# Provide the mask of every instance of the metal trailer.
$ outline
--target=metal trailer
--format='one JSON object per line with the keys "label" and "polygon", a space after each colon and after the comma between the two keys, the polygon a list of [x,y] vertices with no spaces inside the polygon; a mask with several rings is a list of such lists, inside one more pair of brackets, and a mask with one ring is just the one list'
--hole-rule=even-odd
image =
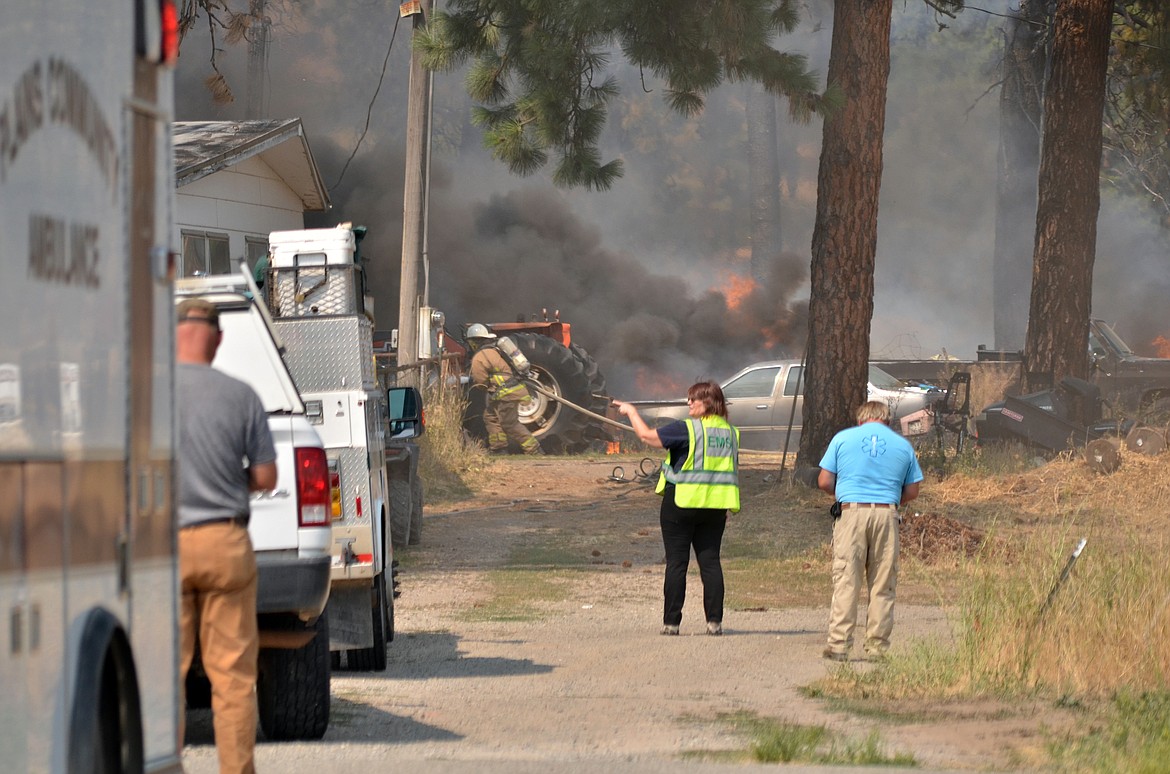
{"label": "metal trailer", "polygon": [[395,582],[388,480],[385,455],[386,429],[385,397],[378,387],[372,341],[372,324],[365,311],[364,285],[360,265],[354,262],[356,242],[352,228],[344,227],[271,233],[266,297],[277,330],[286,347],[284,355],[306,406],[307,415],[324,442],[337,494],[333,506],[331,590],[329,606],[331,651],[335,652],[334,665],[363,670],[385,670],[387,643],[393,639]]}
{"label": "metal trailer", "polygon": [[0,287],[0,696],[0,767],[4,772],[181,771],[178,692],[178,583],[175,541],[172,254],[173,170],[169,145],[178,32],[173,2],[153,0],[95,0],[80,4],[0,3],[0,251],[5,272]]}

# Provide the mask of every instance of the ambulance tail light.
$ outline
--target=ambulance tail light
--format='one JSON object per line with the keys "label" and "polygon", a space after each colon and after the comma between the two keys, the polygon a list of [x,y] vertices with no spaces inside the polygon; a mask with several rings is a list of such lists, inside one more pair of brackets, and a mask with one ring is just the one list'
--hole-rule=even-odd
{"label": "ambulance tail light", "polygon": [[305,447],[295,449],[296,481],[298,500],[298,522],[301,527],[325,526],[330,523],[331,510],[330,471],[324,450],[320,448]]}

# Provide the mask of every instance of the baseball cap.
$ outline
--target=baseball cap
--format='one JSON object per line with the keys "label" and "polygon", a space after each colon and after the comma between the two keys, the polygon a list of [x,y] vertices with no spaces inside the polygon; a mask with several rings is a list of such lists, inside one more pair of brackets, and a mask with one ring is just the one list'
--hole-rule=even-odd
{"label": "baseball cap", "polygon": [[177,322],[181,323],[187,321],[205,321],[215,329],[219,331],[219,315],[218,310],[214,304],[201,298],[183,300],[177,307]]}

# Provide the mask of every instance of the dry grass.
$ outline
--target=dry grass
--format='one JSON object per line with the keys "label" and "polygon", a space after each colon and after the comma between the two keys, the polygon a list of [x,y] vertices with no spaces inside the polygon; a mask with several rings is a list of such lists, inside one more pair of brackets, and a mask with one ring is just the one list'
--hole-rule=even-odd
{"label": "dry grass", "polygon": [[470,496],[488,477],[491,461],[482,445],[463,431],[462,422],[466,399],[458,385],[445,385],[441,383],[424,389],[427,428],[419,443],[421,451],[420,472],[426,483],[428,503],[441,503]]}
{"label": "dry grass", "polygon": [[1003,400],[1005,395],[1015,392],[1019,387],[1020,369],[1019,364],[999,364],[998,363],[978,363],[970,368],[971,378],[971,411],[975,415],[988,405]]}
{"label": "dry grass", "polygon": [[[877,693],[934,695],[1071,696],[1094,700],[1122,691],[1165,691],[1170,671],[1170,454],[1152,457],[1123,453],[1121,469],[1109,476],[1094,473],[1072,452],[1044,464],[998,474],[963,473],[927,483],[907,518],[908,525],[928,514],[935,525],[965,525],[963,529],[946,530],[932,552],[918,557],[904,541],[905,573],[901,584],[912,584],[921,593],[934,576],[941,601],[956,608],[956,649],[907,655],[907,661],[887,673],[889,683]],[[1063,583],[1059,579],[1073,549],[1081,538],[1088,540],[1084,550]],[[833,691],[873,690],[848,676]]]}

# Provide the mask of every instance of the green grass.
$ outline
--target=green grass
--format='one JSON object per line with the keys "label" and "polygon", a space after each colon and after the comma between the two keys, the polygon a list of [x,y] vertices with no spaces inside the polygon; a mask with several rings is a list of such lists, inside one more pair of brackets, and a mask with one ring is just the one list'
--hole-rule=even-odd
{"label": "green grass", "polygon": [[798,725],[774,718],[761,717],[751,713],[740,712],[721,715],[720,720],[748,737],[750,741],[750,753],[753,760],[766,763],[808,763],[824,765],[882,765],[913,766],[917,763],[912,755],[904,752],[888,753],[877,731],[873,731],[860,739],[832,732],[823,726]]}
{"label": "green grass", "polygon": [[476,603],[463,614],[463,620],[474,622],[528,622],[543,619],[549,605],[566,600],[571,590],[567,574],[551,571],[546,567],[524,569],[508,568],[489,571],[486,577],[489,589],[486,599]]}
{"label": "green grass", "polygon": [[1050,740],[1049,749],[1055,772],[1098,772],[1104,774],[1155,774],[1170,771],[1170,691],[1164,690],[1142,693],[1122,692],[1113,697],[1101,714],[1102,722],[1091,725],[1088,733],[1074,737],[1054,735]]}

